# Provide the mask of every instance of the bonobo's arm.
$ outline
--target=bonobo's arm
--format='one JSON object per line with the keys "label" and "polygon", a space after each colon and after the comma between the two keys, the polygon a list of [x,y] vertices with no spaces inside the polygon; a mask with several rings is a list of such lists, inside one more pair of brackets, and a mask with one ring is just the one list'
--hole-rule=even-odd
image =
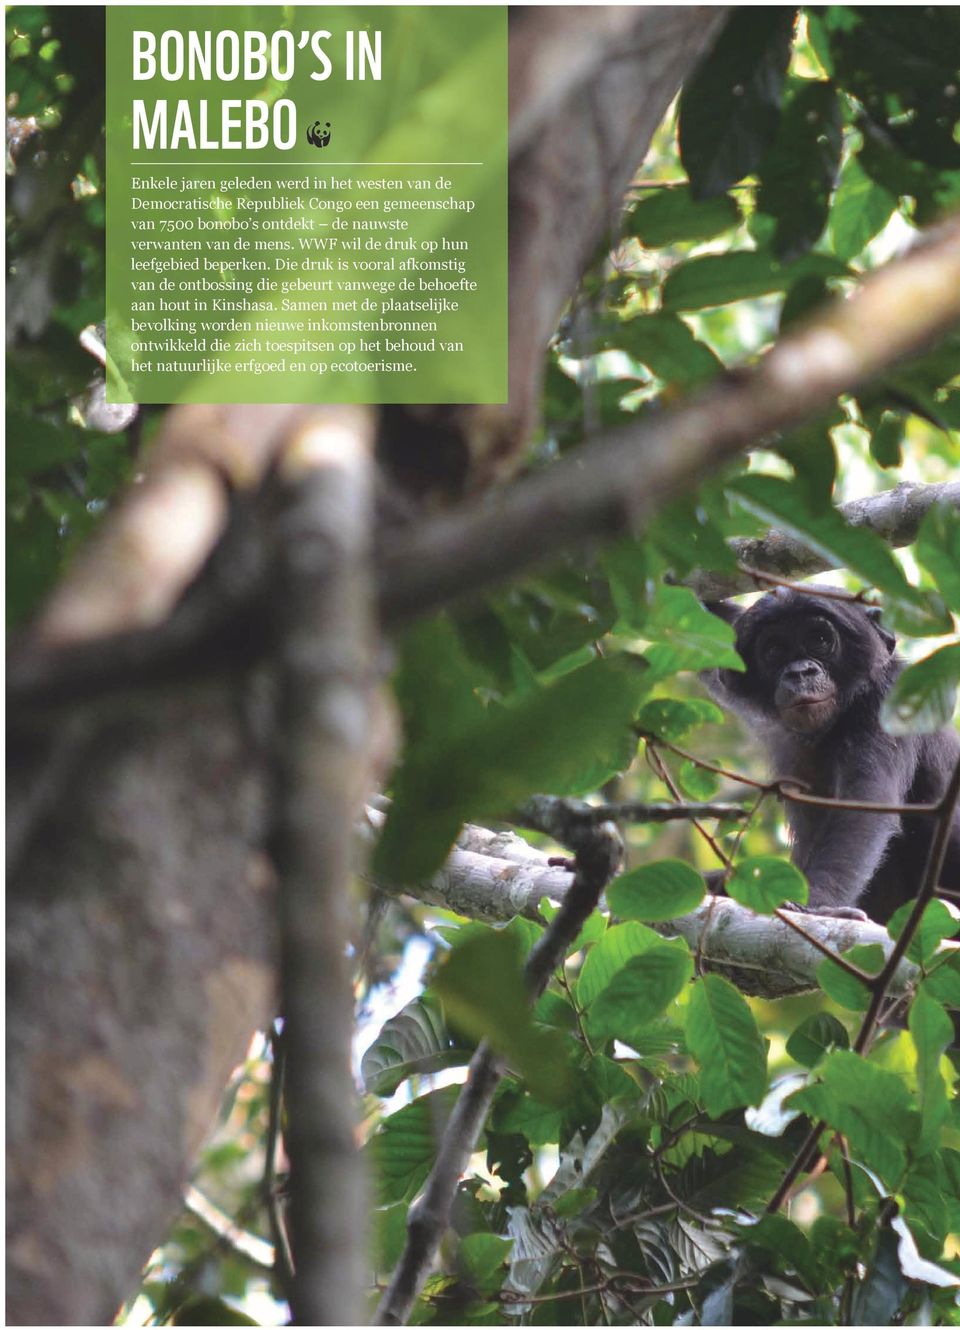
{"label": "bonobo's arm", "polygon": [[[823,911],[856,906],[879,869],[891,838],[901,829],[899,815],[833,810],[788,801],[787,818],[793,837],[793,860],[810,882],[809,907]],[[903,803],[909,783],[910,761],[906,749],[884,736],[874,742],[862,735],[860,744],[834,754],[834,779],[831,797],[845,800],[889,804]]]}

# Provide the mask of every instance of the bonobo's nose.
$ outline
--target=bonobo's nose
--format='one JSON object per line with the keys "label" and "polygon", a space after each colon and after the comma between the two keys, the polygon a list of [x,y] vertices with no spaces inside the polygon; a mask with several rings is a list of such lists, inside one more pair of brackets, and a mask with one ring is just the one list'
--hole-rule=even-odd
{"label": "bonobo's nose", "polygon": [[821,668],[816,662],[809,660],[794,661],[786,666],[781,677],[785,680],[798,684],[810,681],[818,677],[821,672]]}

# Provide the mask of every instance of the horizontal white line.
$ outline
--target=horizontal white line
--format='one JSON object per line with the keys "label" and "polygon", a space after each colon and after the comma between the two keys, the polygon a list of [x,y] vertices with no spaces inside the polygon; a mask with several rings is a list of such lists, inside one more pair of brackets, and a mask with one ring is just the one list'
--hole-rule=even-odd
{"label": "horizontal white line", "polygon": [[262,166],[281,166],[318,168],[324,166],[328,167],[351,166],[401,167],[406,166],[434,166],[438,167],[459,166],[482,166],[484,162],[474,161],[431,161],[385,162],[352,161],[342,162],[287,162],[228,163],[217,165],[205,162],[182,164],[160,161],[135,160],[130,162],[130,166],[162,166],[169,169],[186,170],[200,170],[212,168],[218,171],[238,169],[256,169]]}

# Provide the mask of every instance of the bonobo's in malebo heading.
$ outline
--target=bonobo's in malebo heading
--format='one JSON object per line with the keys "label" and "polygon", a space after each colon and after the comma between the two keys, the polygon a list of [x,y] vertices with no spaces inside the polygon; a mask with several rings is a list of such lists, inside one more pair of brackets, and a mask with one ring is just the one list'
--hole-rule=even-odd
{"label": "bonobo's in malebo heading", "polygon": [[[895,653],[895,637],[880,623],[878,612],[854,602],[779,587],[746,609],[727,601],[708,606],[736,628],[736,646],[746,665],[745,673],[721,669],[702,676],[713,695],[745,721],[767,749],[773,778],[795,777],[813,794],[840,799],[897,805],[937,802],[960,755],[960,736],[951,728],[924,735],[892,736],[881,727],[880,706],[904,665]],[[827,913],[857,907],[881,923],[918,892],[935,826],[933,816],[883,814],[818,807],[787,801],[786,815],[791,836],[793,861],[809,880],[809,908]],[[940,886],[960,890],[960,810],[955,810]]]}

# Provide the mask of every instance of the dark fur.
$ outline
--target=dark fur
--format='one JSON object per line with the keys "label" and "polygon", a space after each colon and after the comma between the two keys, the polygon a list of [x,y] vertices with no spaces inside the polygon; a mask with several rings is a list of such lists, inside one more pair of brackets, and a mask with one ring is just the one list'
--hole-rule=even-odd
{"label": "dark fur", "polygon": [[[747,665],[746,673],[718,669],[703,676],[716,699],[741,716],[765,747],[774,777],[796,777],[819,795],[890,804],[929,803],[940,797],[960,752],[960,737],[953,728],[918,736],[892,737],[880,725],[880,705],[904,665],[894,654],[894,636],[881,627],[875,614],[856,604],[779,588],[745,610],[727,601],[709,608],[736,626],[738,650]],[[811,908],[859,907],[881,923],[918,891],[932,835],[934,818],[834,811],[786,802],[786,815],[792,842],[792,859],[809,879]],[[960,891],[960,813],[956,812],[941,881],[943,888]]]}

